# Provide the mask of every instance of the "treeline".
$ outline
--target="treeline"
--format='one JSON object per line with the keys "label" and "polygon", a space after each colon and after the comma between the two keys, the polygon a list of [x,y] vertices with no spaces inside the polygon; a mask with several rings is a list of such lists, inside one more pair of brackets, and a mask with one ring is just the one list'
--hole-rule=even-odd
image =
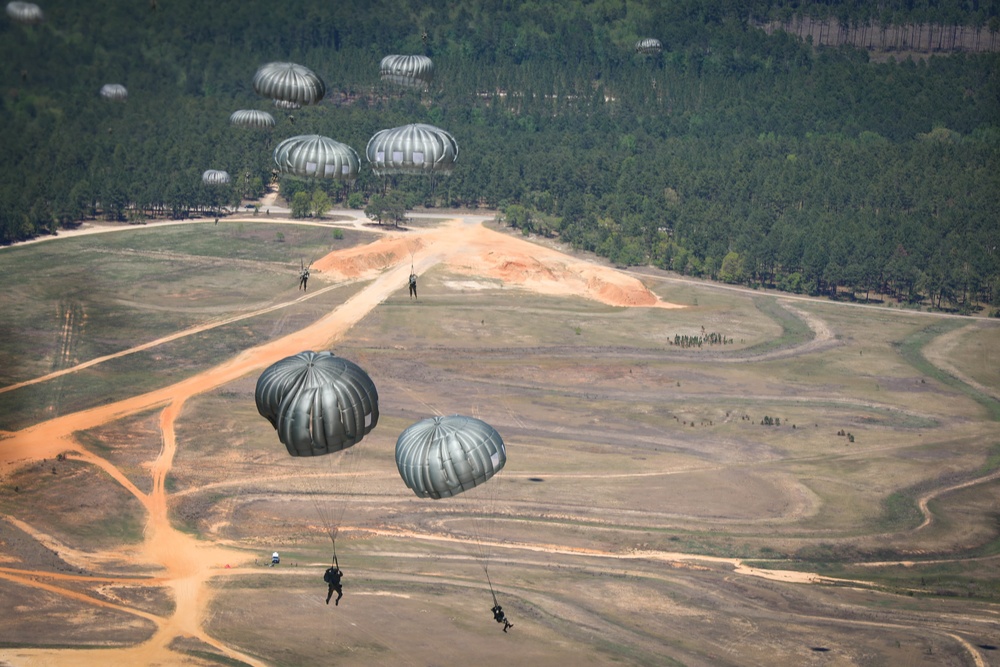
{"label": "treeline", "polygon": [[[0,23],[2,116],[0,141],[8,158],[0,163],[0,242],[9,243],[96,215],[135,221],[162,215],[176,217],[260,197],[271,177],[273,145],[292,134],[320,133],[363,150],[377,130],[416,121],[438,125],[458,138],[458,167],[449,179],[377,178],[366,168],[354,185],[282,180],[282,192],[293,199],[363,205],[375,194],[397,190],[419,205],[499,207],[523,231],[554,235],[625,265],[648,263],[694,275],[818,294],[886,295],[969,311],[997,301],[1000,282],[995,194],[1000,188],[1000,71],[996,54],[975,54],[876,64],[852,46],[816,49],[787,33],[766,34],[757,24],[801,13],[821,19],[986,23],[998,17],[998,3],[864,2],[797,3],[684,1],[523,3],[483,0],[448,5],[433,2],[307,3],[294,11],[277,3],[177,0],[89,7],[57,0],[43,4],[49,21],[37,27]],[[250,82],[258,65],[273,60],[290,60],[310,66],[326,80],[330,91],[322,104],[287,114],[254,95]],[[378,62],[389,53],[425,53],[434,59],[437,75],[428,92],[401,92],[378,80]],[[228,125],[229,113],[240,108],[269,109],[279,121],[271,132],[245,131]],[[128,86],[130,98],[123,105],[103,100],[96,91],[110,81]],[[225,168],[234,178],[229,188],[202,185],[201,172]],[[663,41],[662,54],[640,57],[631,47],[647,35]]]}

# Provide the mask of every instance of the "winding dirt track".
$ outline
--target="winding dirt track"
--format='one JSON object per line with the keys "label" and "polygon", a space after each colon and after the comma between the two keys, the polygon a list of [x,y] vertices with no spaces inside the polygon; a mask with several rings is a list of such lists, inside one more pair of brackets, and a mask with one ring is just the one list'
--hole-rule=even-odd
{"label": "winding dirt track", "polygon": [[[178,637],[195,637],[232,659],[256,666],[263,663],[214,639],[203,628],[212,593],[207,583],[215,577],[244,572],[245,554],[189,536],[174,529],[169,522],[165,480],[172,466],[176,448],[174,425],[188,399],[259,370],[284,357],[308,349],[325,349],[404,284],[412,262],[418,275],[443,262],[456,272],[490,278],[548,295],[581,296],[616,306],[671,308],[630,275],[484,228],[480,223],[487,216],[468,216],[438,228],[387,233],[379,240],[364,247],[339,251],[317,261],[312,267],[338,280],[371,280],[351,298],[315,323],[284,337],[250,349],[206,371],[168,387],[106,405],[53,419],[12,434],[0,444],[0,475],[22,465],[62,453],[97,466],[140,501],[148,513],[143,543],[133,560],[147,568],[154,579],[107,578],[111,581],[158,582],[171,588],[176,606],[170,615],[160,616],[89,596],[59,585],[62,575],[0,567],[0,578],[92,604],[126,612],[153,622],[157,628],[151,639],[135,647],[97,650],[41,649],[0,650],[0,660],[22,665],[171,664],[180,656],[168,647]],[[93,428],[153,408],[162,408],[159,424],[163,446],[151,469],[153,488],[148,494],[139,490],[113,464],[80,446],[72,433]],[[719,559],[682,554],[636,553],[631,557],[677,561],[709,561],[731,565],[736,573],[793,582],[815,583],[828,579],[811,573],[751,569],[737,559]],[[210,328],[288,305],[284,304],[179,332],[149,343],[17,385],[22,386],[68,373]],[[830,344],[834,336],[820,319],[797,310],[817,335],[801,349],[779,351],[774,354],[799,353]],[[569,550],[557,545],[528,544],[515,547],[530,551],[583,554],[604,558],[622,558],[622,554]],[[101,554],[86,554],[88,569],[101,562]],[[60,545],[59,551],[71,559],[85,559]],[[974,649],[968,648],[977,665],[984,664]],[[421,533],[420,539],[448,539]],[[87,581],[102,581],[101,577],[88,577]]]}

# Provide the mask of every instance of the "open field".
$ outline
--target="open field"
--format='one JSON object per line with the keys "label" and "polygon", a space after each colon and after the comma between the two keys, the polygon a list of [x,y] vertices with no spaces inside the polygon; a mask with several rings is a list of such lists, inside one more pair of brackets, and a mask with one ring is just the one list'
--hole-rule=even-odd
{"label": "open field", "polygon": [[[447,222],[426,219],[406,230],[367,226],[346,214],[324,226],[224,221],[83,236],[0,250],[0,267],[10,279],[0,349],[0,603],[18,613],[0,618],[0,664],[390,665],[528,664],[533,665],[1000,665],[1000,461],[999,322],[794,298],[699,283],[661,272],[621,273],[587,257],[490,229],[472,214]],[[254,405],[255,378],[272,362],[303,349],[328,349],[363,366],[378,386],[381,418],[372,433],[347,453],[313,459],[290,458]],[[393,453],[397,435],[418,418],[458,413],[483,419],[502,433],[510,458],[501,476],[454,500],[418,500],[398,478]],[[324,517],[335,520],[346,594],[338,607],[324,605],[323,570],[331,558]],[[490,583],[515,627],[506,634],[492,621]],[[300,256],[315,267],[307,294],[295,289]],[[682,348],[678,339],[716,333],[727,342]],[[405,283],[412,262],[420,275],[419,300],[408,299]],[[273,550],[283,554],[279,567],[266,567]],[[46,266],[44,281],[24,272]]]}

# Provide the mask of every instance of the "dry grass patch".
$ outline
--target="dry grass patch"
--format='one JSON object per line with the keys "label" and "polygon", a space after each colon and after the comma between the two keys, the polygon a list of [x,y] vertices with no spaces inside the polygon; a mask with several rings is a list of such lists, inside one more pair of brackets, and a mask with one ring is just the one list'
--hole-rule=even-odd
{"label": "dry grass patch", "polygon": [[149,638],[156,628],[152,622],[129,613],[95,606],[32,586],[26,586],[0,579],[0,599],[4,600],[5,612],[0,624],[0,648],[19,647],[101,647],[134,645]]}
{"label": "dry grass patch", "polygon": [[5,487],[0,497],[0,506],[3,512],[13,514],[32,527],[85,552],[140,542],[146,514],[139,501],[117,484],[109,484],[106,474],[93,466],[69,459],[61,461],[52,459],[34,464],[19,470],[5,481]]}

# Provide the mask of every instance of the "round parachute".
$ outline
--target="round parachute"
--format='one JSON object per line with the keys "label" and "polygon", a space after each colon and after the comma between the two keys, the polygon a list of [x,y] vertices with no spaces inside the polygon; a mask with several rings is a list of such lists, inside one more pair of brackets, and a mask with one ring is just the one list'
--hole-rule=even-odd
{"label": "round parachute", "polygon": [[275,123],[274,117],[269,113],[257,110],[236,110],[230,117],[230,124],[240,127],[254,129],[269,129],[274,127]]}
{"label": "round parachute", "polygon": [[398,471],[405,483],[419,497],[438,499],[454,496],[484,483],[502,470],[506,462],[506,452],[502,438],[492,426],[478,419],[460,415],[427,418],[415,423],[403,431],[397,441],[395,455]]}
{"label": "round parachute", "polygon": [[292,101],[280,100],[274,100],[273,103],[276,108],[287,111],[299,110],[302,106],[300,103]]}
{"label": "round parachute", "polygon": [[434,65],[430,58],[422,55],[389,55],[382,59],[380,65],[380,79],[402,86],[412,88],[424,88],[433,80],[434,72]]}
{"label": "round parachute", "polygon": [[417,175],[442,173],[450,174],[458,157],[458,146],[453,136],[440,128],[425,124],[411,124],[403,126],[379,131],[370,139],[366,149],[366,156],[376,175],[407,174]]}
{"label": "round parachute", "polygon": [[460,415],[427,418],[415,423],[403,431],[397,439],[395,454],[398,471],[407,486],[419,497],[437,499],[446,498],[456,516],[467,518],[475,555],[483,569],[495,606],[499,604],[489,571],[501,497],[501,472],[506,463],[506,450],[503,440],[493,427],[478,419]]}
{"label": "round parachute", "polygon": [[368,374],[354,363],[327,352],[305,351],[277,362],[265,370],[258,379],[255,394],[258,412],[273,425],[291,456],[317,456],[332,453],[355,445],[376,426],[379,414],[377,389]]}
{"label": "round parachute", "polygon": [[280,172],[303,178],[317,178],[354,181],[360,170],[360,159],[354,149],[347,145],[321,135],[299,135],[284,140],[274,149],[273,156],[274,161]]}
{"label": "round parachute", "polygon": [[226,185],[231,182],[231,178],[228,172],[221,170],[206,170],[202,176],[203,183],[207,185]]}
{"label": "round parachute", "polygon": [[6,12],[9,17],[16,22],[23,24],[36,24],[44,21],[44,14],[40,7],[36,4],[27,2],[9,2],[6,6]]}
{"label": "round parachute", "polygon": [[253,89],[260,95],[274,100],[304,105],[316,104],[322,100],[326,92],[326,85],[316,73],[304,66],[288,62],[272,62],[261,66],[253,77]]}
{"label": "round parachute", "polygon": [[118,101],[123,101],[127,100],[128,94],[127,89],[122,84],[104,84],[100,90],[101,98]]}
{"label": "round parachute", "polygon": [[662,44],[658,39],[652,38],[644,38],[636,42],[635,47],[636,52],[645,55],[654,55],[660,53],[662,50]]}

